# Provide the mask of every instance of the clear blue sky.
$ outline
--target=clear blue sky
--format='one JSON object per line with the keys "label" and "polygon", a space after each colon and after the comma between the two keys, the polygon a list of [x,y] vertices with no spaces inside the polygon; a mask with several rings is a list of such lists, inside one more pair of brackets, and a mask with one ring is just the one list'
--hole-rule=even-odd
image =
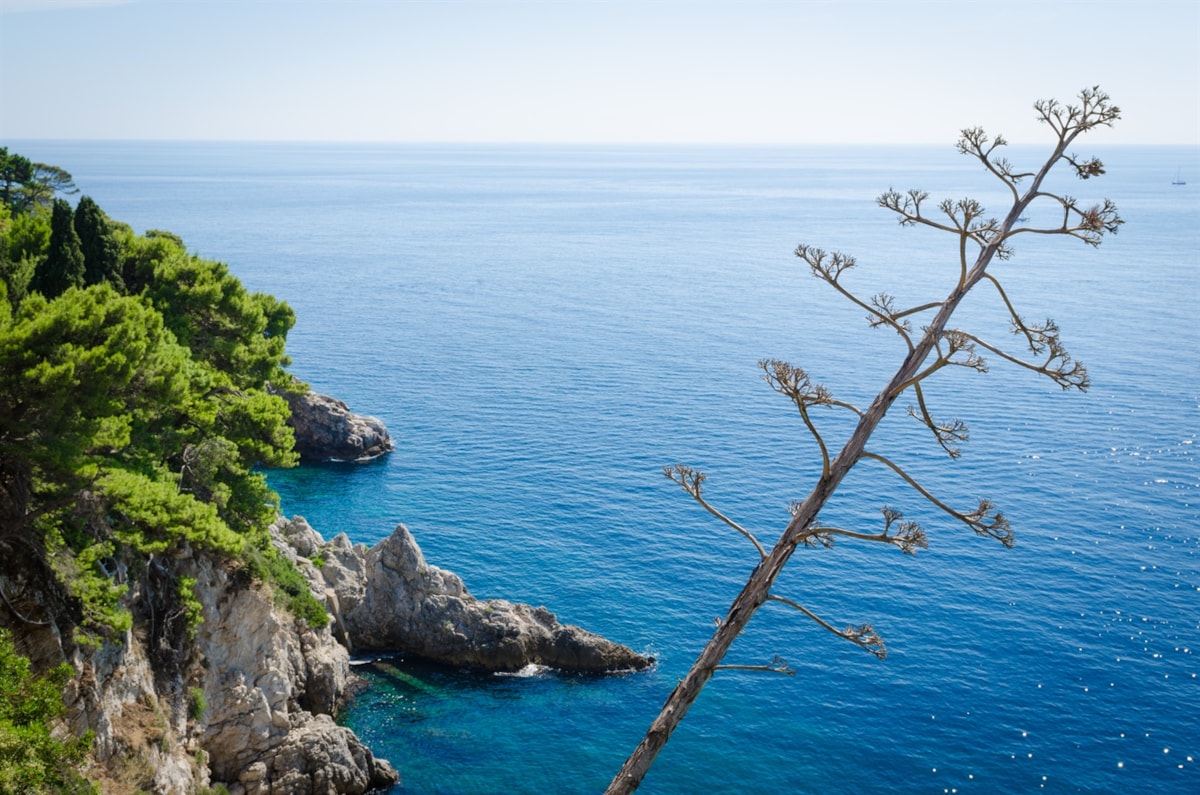
{"label": "clear blue sky", "polygon": [[1005,2],[800,0],[196,0],[0,0],[0,142],[22,138],[578,142],[952,142],[963,126],[980,125],[1017,142],[1042,140],[1029,107],[1038,98],[1072,99],[1082,87],[1099,84],[1124,111],[1124,120],[1104,136],[1108,143],[1200,144],[1200,3],[1163,0],[1009,0]]}

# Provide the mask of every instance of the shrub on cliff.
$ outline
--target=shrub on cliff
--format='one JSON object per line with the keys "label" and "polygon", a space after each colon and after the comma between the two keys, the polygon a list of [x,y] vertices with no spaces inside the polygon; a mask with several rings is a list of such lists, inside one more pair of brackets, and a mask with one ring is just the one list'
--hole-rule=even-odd
{"label": "shrub on cliff", "polygon": [[89,750],[92,738],[90,733],[75,739],[60,742],[52,736],[47,724],[62,713],[61,688],[74,672],[65,662],[42,677],[31,674],[29,660],[17,653],[7,630],[0,629],[0,792],[10,793],[31,792],[91,793],[99,791],[74,772]]}

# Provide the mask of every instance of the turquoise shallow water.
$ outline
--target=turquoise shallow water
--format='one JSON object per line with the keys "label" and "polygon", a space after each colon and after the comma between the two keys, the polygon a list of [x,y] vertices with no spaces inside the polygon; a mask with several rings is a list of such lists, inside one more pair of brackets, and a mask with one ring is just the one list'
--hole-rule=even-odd
{"label": "turquoise shallow water", "polygon": [[[946,148],[568,148],[12,142],[9,149],[65,168],[111,215],[136,227],[174,230],[198,253],[226,261],[249,286],[287,299],[300,318],[288,341],[297,376],[386,421],[398,444],[391,457],[365,466],[313,467],[270,475],[287,513],[304,515],[321,532],[371,544],[404,521],[433,564],[458,572],[474,595],[530,602],[659,658],[653,672],[613,678],[480,676],[401,660],[362,669],[372,685],[342,717],[403,772],[405,793],[577,793],[601,791],[701,647],[754,562],[755,552],[661,477],[661,466],[681,460],[708,472],[708,497],[768,542],[786,522],[788,502],[805,495],[820,461],[797,416],[759,380],[758,358],[787,358],[851,402],[866,403],[901,356],[895,336],[867,329],[860,313],[804,272],[790,252],[800,241],[856,254],[863,293],[887,289],[910,303],[941,296],[953,265],[952,241],[898,226],[872,199],[886,188],[924,187],[936,198],[976,195],[999,213],[1002,197],[968,161]],[[1027,317],[1055,317],[1070,353],[1090,366],[1093,389],[1071,394],[997,362],[987,376],[955,371],[928,389],[936,414],[967,419],[973,433],[962,460],[950,462],[897,410],[874,443],[956,506],[988,495],[1012,518],[1019,544],[1009,552],[944,521],[882,470],[860,465],[824,518],[870,530],[885,502],[925,524],[932,547],[914,558],[851,544],[797,554],[778,588],[839,625],[871,621],[891,650],[882,663],[782,609],[761,611],[730,660],[762,664],[778,652],[796,669],[795,677],[723,672],[711,683],[646,780],[643,792],[1200,792],[1200,509],[1196,440],[1200,427],[1200,153],[1193,149],[1100,149],[1111,176],[1068,188],[1084,202],[1111,196],[1129,223],[1096,251],[1062,240],[1028,242],[995,270]],[[1009,339],[992,296],[981,293],[968,304],[959,324],[1004,342]],[[1193,185],[1170,185],[1179,167]]]}

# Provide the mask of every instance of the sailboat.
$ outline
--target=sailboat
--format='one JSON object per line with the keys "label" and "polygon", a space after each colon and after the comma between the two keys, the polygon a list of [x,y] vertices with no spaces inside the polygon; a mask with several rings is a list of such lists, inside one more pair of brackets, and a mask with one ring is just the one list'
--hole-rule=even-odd
{"label": "sailboat", "polygon": [[1177,174],[1176,179],[1172,181],[1171,185],[1187,185],[1186,181],[1182,180],[1180,170],[1177,170]]}

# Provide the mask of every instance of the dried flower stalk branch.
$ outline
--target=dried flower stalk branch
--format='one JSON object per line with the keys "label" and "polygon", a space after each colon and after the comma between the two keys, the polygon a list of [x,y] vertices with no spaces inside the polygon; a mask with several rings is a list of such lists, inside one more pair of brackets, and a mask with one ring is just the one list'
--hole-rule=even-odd
{"label": "dried flower stalk branch", "polygon": [[[984,497],[973,511],[957,511],[936,497],[897,464],[865,447],[895,400],[911,388],[917,402],[908,412],[929,429],[940,447],[954,458],[968,431],[960,420],[937,421],[928,406],[921,383],[949,365],[987,372],[979,348],[1046,377],[1063,387],[1084,390],[1088,385],[1086,369],[1067,355],[1053,320],[1034,325],[1022,320],[997,278],[986,271],[992,262],[1012,257],[1011,239],[1026,234],[1066,236],[1094,246],[1124,223],[1111,200],[1083,209],[1074,198],[1042,190],[1046,177],[1057,164],[1066,163],[1081,180],[1104,174],[1099,158],[1081,158],[1066,151],[1081,133],[1116,122],[1121,111],[1096,86],[1080,92],[1078,104],[1063,105],[1051,99],[1034,104],[1038,119],[1054,132],[1053,149],[1038,170],[1021,171],[999,154],[1006,142],[1001,135],[992,139],[980,128],[963,129],[957,151],[974,159],[1007,187],[1013,203],[1002,219],[990,217],[975,199],[943,200],[930,216],[925,192],[887,190],[876,203],[897,215],[901,226],[923,226],[957,237],[957,274],[946,298],[897,309],[894,298],[882,292],[864,301],[842,282],[857,263],[853,257],[802,244],[794,251],[816,276],[864,311],[871,326],[892,328],[907,347],[903,361],[866,410],[835,399],[824,386],[813,384],[804,370],[774,359],[760,363],[771,388],[793,400],[822,457],[821,475],[806,498],[793,505],[791,519],[769,553],[752,533],[721,513],[702,496],[703,474],[679,464],[664,471],[707,510],[753,543],[761,558],[693,666],[674,689],[642,739],[605,791],[611,795],[633,791],[716,670],[792,671],[778,656],[766,666],[722,665],[724,657],[757,610],[770,600],[788,605],[826,629],[882,658],[886,652],[882,640],[869,623],[838,630],[797,602],[771,593],[774,583],[798,546],[831,547],[836,536],[891,544],[910,554],[928,544],[924,531],[916,523],[901,522],[899,513],[884,507],[885,529],[877,535],[826,526],[817,517],[849,471],[864,458],[882,463],[931,504],[975,532],[1011,547],[1013,534],[1005,516]],[[1029,361],[948,323],[965,296],[984,279],[997,289],[1017,333],[1037,360]],[[858,418],[856,427],[835,456],[813,413],[825,408],[850,409]],[[1016,226],[1033,202],[1048,202],[1062,211],[1060,224],[1042,227]],[[925,319],[918,334],[913,325],[917,316]]]}

